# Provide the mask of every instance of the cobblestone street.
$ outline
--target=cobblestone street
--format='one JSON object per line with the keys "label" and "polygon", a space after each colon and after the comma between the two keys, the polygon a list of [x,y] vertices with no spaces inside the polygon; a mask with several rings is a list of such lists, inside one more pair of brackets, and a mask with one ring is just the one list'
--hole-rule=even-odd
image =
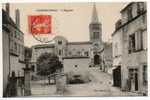
{"label": "cobblestone street", "polygon": [[[92,69],[88,72],[90,73],[92,77],[92,81],[88,83],[82,84],[67,85],[66,90],[67,88],[67,91],[63,96],[137,96],[140,94],[128,92],[123,92],[118,88],[112,86],[112,77],[106,73],[102,72],[96,68]],[[63,95],[60,95],[56,94],[56,85],[45,85],[43,84],[47,81],[32,81],[31,84],[31,91],[32,95],[30,96],[61,96]]]}

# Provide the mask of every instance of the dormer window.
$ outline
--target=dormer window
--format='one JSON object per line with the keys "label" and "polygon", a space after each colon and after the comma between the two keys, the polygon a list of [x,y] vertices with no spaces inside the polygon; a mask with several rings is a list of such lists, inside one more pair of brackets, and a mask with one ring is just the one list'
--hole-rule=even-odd
{"label": "dormer window", "polygon": [[132,7],[129,7],[128,10],[127,15],[128,13],[128,21],[129,21],[133,18],[132,11]]}
{"label": "dormer window", "polygon": [[142,13],[144,10],[144,3],[142,2],[138,2],[137,5],[137,13],[138,15]]}

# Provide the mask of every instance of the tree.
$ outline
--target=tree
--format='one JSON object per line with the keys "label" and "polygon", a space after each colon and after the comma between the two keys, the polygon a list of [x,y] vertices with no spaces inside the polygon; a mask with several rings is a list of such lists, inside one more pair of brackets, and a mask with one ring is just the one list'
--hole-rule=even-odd
{"label": "tree", "polygon": [[37,60],[37,69],[38,73],[37,74],[42,76],[46,76],[52,74],[56,72],[56,70],[61,69],[63,67],[60,61],[59,62],[59,58],[54,54],[50,53],[43,53]]}

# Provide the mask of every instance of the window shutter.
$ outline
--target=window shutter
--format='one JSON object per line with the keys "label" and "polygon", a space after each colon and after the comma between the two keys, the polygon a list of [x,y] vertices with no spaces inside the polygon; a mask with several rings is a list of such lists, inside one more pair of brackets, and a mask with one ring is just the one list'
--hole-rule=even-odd
{"label": "window shutter", "polygon": [[138,32],[135,32],[135,49],[136,51],[139,50],[139,41],[138,34],[139,36]]}
{"label": "window shutter", "polygon": [[131,47],[133,53],[136,49],[136,38],[135,33],[131,35]]}
{"label": "window shutter", "polygon": [[131,36],[129,36],[129,48],[128,49],[130,54],[131,52],[131,47],[132,49],[131,45],[132,46]]}
{"label": "window shutter", "polygon": [[140,45],[141,43],[140,48],[142,51],[143,47],[143,31],[141,30],[139,31],[140,37]]}
{"label": "window shutter", "polygon": [[141,50],[142,48],[142,31],[140,29],[138,32],[139,43],[139,47],[138,50]]}
{"label": "window shutter", "polygon": [[143,42],[142,38],[143,40],[142,31],[140,29],[137,33],[136,31],[136,50],[141,50],[143,46]]}
{"label": "window shutter", "polygon": [[142,36],[143,44],[143,48],[146,49],[147,49],[147,34],[145,30],[142,35],[143,37]]}

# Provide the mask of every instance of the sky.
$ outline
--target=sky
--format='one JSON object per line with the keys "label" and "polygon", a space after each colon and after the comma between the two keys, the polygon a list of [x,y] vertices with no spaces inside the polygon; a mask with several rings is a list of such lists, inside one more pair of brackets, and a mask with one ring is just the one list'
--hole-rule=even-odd
{"label": "sky", "polygon": [[[15,22],[15,9],[19,9],[20,11],[20,27],[24,34],[24,40],[25,46],[29,46],[28,47],[38,44],[42,44],[34,38],[33,37],[29,32],[28,27],[28,16],[33,15],[51,15],[55,20],[55,24],[54,26],[58,28],[54,31],[59,35],[64,36],[69,42],[84,41],[89,41],[89,25],[91,21],[92,13],[93,3],[11,3],[10,6],[10,15],[13,19]],[[125,2],[116,2],[114,3],[96,3],[96,6],[98,14],[99,22],[101,22],[102,26],[102,40],[105,41],[111,41],[111,35],[113,32],[115,28],[115,23],[119,18],[120,20],[120,13],[121,9],[125,7],[127,3]],[[46,11],[40,11],[44,9]],[[68,11],[64,11],[64,9],[66,10]]]}

